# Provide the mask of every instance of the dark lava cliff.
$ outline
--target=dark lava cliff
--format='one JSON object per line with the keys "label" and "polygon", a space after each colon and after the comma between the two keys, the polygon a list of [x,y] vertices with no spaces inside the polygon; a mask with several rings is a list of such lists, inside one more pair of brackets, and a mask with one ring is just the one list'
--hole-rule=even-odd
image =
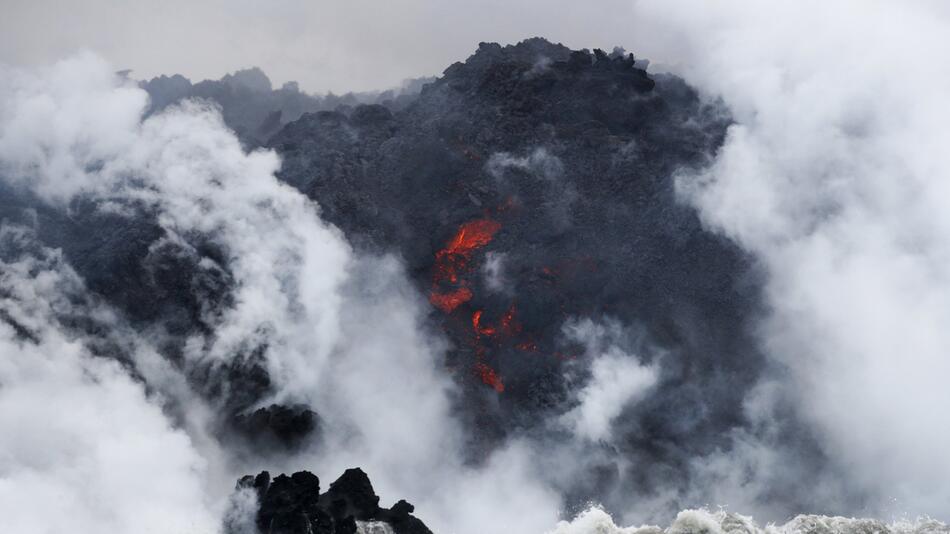
{"label": "dark lava cliff", "polygon": [[[388,509],[379,506],[379,500],[367,475],[359,467],[347,470],[321,494],[319,477],[307,471],[296,472],[290,476],[281,474],[272,479],[267,470],[255,476],[245,476],[238,482],[237,491],[251,491],[259,504],[259,509],[253,518],[254,526],[263,534],[357,534],[357,521],[369,523],[375,522],[387,524],[395,534],[433,534],[413,513],[415,507],[402,499]],[[237,533],[242,531],[239,525],[228,525],[230,532]]]}
{"label": "dark lava cliff", "polygon": [[642,485],[677,471],[688,456],[717,446],[724,430],[742,425],[740,403],[762,364],[745,331],[745,321],[756,305],[755,278],[746,259],[727,241],[703,229],[693,210],[677,201],[674,183],[678,170],[704,165],[723,140],[729,117],[675,76],[645,72],[631,55],[572,50],[535,38],[510,47],[483,43],[467,61],[452,65],[405,109],[395,111],[379,105],[357,107],[349,112],[308,113],[276,134],[268,143],[284,160],[280,177],[319,202],[324,216],[362,246],[395,251],[405,259],[421,290],[429,294],[434,316],[455,344],[446,363],[464,389],[457,408],[470,424],[474,457],[511,433],[545,432],[546,415],[563,412],[572,401],[570,373],[584,374],[583,348],[562,335],[564,321],[578,316],[609,317],[636,328],[644,359],[662,352],[666,361],[657,394],[623,415],[630,428],[622,454],[656,467],[637,474]]}
{"label": "dark lava cliff", "polygon": [[[431,304],[430,319],[451,343],[443,366],[459,386],[454,408],[467,432],[466,460],[476,465],[509,436],[556,439],[561,431],[549,422],[577,404],[576,393],[590,377],[590,359],[582,342],[565,333],[564,324],[583,317],[622,324],[626,344],[645,364],[663,360],[654,394],[622,411],[617,422],[623,433],[615,446],[592,443],[600,458],[624,458],[624,462],[589,461],[589,476],[559,488],[568,506],[595,499],[610,505],[611,494],[638,495],[687,474],[690,459],[728,445],[727,434],[746,425],[740,404],[763,369],[763,360],[751,341],[746,325],[757,309],[759,284],[753,264],[729,241],[704,229],[694,211],[676,198],[678,172],[706,165],[723,141],[730,119],[719,105],[707,102],[679,77],[645,72],[643,64],[624,52],[576,51],[536,38],[511,46],[483,43],[468,60],[452,65],[416,95],[340,102],[303,96],[291,85],[275,91],[256,72],[204,85],[173,77],[144,82],[154,112],[183,98],[206,98],[221,106],[225,120],[251,146],[271,147],[284,160],[279,178],[318,202],[324,219],[337,226],[358,249],[397,254]],[[171,362],[180,362],[184,335],[213,329],[206,318],[230,306],[234,281],[226,268],[214,271],[196,268],[201,259],[220,259],[226,253],[207,236],[191,235],[187,250],[161,238],[161,230],[149,213],[132,220],[77,198],[64,213],[0,182],[0,218],[35,225],[40,242],[60,249],[94,294],[125,314],[134,329],[165,334],[161,352]],[[255,406],[272,388],[260,356],[269,348],[261,343],[229,367],[191,371],[196,390],[224,407],[217,429],[228,441],[249,449],[293,448],[320,439],[320,407]],[[314,506],[334,518],[333,506],[288,492],[284,504],[293,511]],[[288,481],[279,478],[259,494],[265,502]],[[95,333],[99,326],[89,318],[74,320],[74,327]],[[105,338],[98,350],[106,356],[122,353]],[[386,512],[403,517],[405,506]]]}

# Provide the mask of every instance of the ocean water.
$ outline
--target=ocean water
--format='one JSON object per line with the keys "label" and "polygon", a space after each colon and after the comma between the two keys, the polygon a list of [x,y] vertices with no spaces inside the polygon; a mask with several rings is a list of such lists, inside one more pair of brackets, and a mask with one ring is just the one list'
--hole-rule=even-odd
{"label": "ocean water", "polygon": [[563,521],[546,534],[950,534],[950,527],[942,522],[925,518],[887,522],[881,520],[810,515],[800,515],[784,524],[769,524],[761,526],[751,517],[729,512],[700,509],[681,511],[670,525],[664,528],[657,526],[638,526],[624,527],[618,526],[607,512],[593,506],[570,521]]}

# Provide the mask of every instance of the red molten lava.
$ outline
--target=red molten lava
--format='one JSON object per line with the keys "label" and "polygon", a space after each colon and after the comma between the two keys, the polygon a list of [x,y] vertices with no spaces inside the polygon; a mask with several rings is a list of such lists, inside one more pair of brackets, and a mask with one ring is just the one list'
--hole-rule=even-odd
{"label": "red molten lava", "polygon": [[518,335],[521,332],[522,328],[515,317],[516,311],[515,305],[513,303],[501,318],[501,330],[506,336],[511,337]]}
{"label": "red molten lava", "polygon": [[520,335],[522,328],[515,317],[516,309],[513,303],[501,318],[497,327],[483,324],[482,322],[483,310],[478,310],[473,313],[472,320],[473,329],[477,335],[487,336],[489,337],[498,336],[503,339],[510,339]]}
{"label": "red molten lava", "polygon": [[[548,348],[540,346],[532,334],[518,320],[516,307],[514,301],[501,316],[495,314],[497,310],[473,310],[470,320],[467,313],[474,307],[470,304],[459,311],[459,307],[475,299],[472,288],[476,287],[472,279],[477,252],[491,243],[502,225],[491,219],[493,213],[487,209],[483,218],[463,223],[442,249],[436,252],[429,298],[431,304],[451,317],[451,324],[466,331],[465,340],[474,356],[471,368],[481,381],[501,394],[506,388],[501,376],[487,361],[494,361],[513,350],[534,354],[547,354]],[[575,258],[560,261],[554,266],[538,266],[540,279],[553,286],[589,271],[597,271],[597,263],[592,258]],[[518,207],[516,199],[510,197],[506,203],[495,210],[496,216]],[[559,360],[576,360],[577,354],[556,352],[552,355]],[[565,302],[560,302],[560,310],[565,313]]]}
{"label": "red molten lava", "polygon": [[431,292],[429,298],[430,302],[445,313],[450,313],[463,303],[469,301],[473,296],[471,290],[465,287],[462,287],[446,293]]}
{"label": "red molten lava", "polygon": [[475,367],[476,372],[484,383],[494,388],[496,392],[500,393],[504,392],[505,388],[504,384],[494,369],[482,362],[478,362]]}
{"label": "red molten lava", "polygon": [[[430,295],[430,301],[445,313],[451,313],[458,305],[471,299],[473,293],[466,287],[468,282],[460,277],[469,269],[469,262],[474,251],[488,244],[502,225],[489,219],[482,219],[469,222],[461,226],[455,236],[443,249],[438,251],[435,256],[436,262],[433,278],[433,289]],[[447,282],[458,287],[450,291],[444,292],[438,289],[440,282]]]}
{"label": "red molten lava", "polygon": [[468,270],[468,264],[474,251],[490,243],[497,231],[501,228],[501,223],[488,219],[479,219],[463,224],[446,247],[436,253],[436,271],[434,275],[434,282],[446,281],[457,283],[461,274]]}
{"label": "red molten lava", "polygon": [[[501,224],[488,218],[472,220],[462,225],[446,246],[435,254],[435,263],[429,300],[436,307],[446,314],[453,314],[459,306],[471,300],[473,295],[467,275],[472,270],[471,261],[475,252],[489,244],[501,228]],[[474,335],[472,342],[476,357],[474,370],[481,380],[500,394],[506,388],[496,371],[483,361],[485,354],[485,348],[479,340],[480,336],[491,337],[498,335],[498,327],[481,324],[482,310],[476,310],[471,318]],[[501,319],[500,328],[508,336],[513,330],[513,308]]]}
{"label": "red molten lava", "polygon": [[474,332],[475,330],[476,335],[493,336],[497,333],[496,328],[489,326],[483,326],[480,324],[482,313],[481,309],[473,313],[472,321]]}
{"label": "red molten lava", "polygon": [[495,221],[488,219],[481,219],[465,223],[459,230],[456,235],[442,253],[469,254],[474,250],[488,244],[492,239],[495,233],[501,228],[501,224]]}

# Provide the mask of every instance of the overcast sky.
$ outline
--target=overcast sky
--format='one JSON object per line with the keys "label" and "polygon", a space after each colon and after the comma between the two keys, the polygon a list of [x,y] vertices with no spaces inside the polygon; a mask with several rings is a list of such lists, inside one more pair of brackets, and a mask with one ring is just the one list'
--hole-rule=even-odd
{"label": "overcast sky", "polygon": [[410,77],[439,74],[452,62],[465,59],[481,41],[513,43],[530,36],[543,36],[576,48],[623,46],[645,56],[676,39],[643,38],[650,28],[636,28],[635,0],[600,0],[596,3],[573,0],[404,0],[204,0],[86,0],[80,3],[57,0],[1,0],[3,15],[0,19],[0,62],[17,65],[37,65],[57,60],[81,48],[90,49],[119,67],[133,69],[136,78],[179,72],[194,80],[217,78],[230,71],[250,66],[261,66],[276,85],[289,80],[299,81],[304,89],[312,92],[362,90],[391,87]]}

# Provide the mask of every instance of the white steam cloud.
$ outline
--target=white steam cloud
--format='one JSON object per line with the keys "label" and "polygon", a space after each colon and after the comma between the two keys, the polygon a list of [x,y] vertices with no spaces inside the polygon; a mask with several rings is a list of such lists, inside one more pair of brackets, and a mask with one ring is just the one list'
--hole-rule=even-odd
{"label": "white steam cloud", "polygon": [[623,331],[619,324],[610,321],[605,325],[588,320],[570,322],[564,327],[568,337],[585,345],[588,357],[592,360],[590,366],[591,377],[577,395],[578,405],[563,415],[561,419],[577,437],[593,441],[609,440],[613,421],[629,405],[643,398],[656,383],[658,378],[657,364],[642,365],[637,358],[610,341]]}
{"label": "white steam cloud", "polygon": [[[816,432],[824,454],[850,477],[851,489],[877,497],[867,512],[950,515],[950,464],[945,460],[950,441],[950,388],[945,387],[950,373],[950,261],[950,141],[949,72],[943,67],[950,49],[950,13],[939,2],[721,2],[711,5],[666,0],[638,2],[638,12],[658,33],[671,32],[671,54],[679,54],[688,79],[712,95],[721,96],[737,120],[713,166],[698,176],[684,176],[677,182],[684,198],[696,205],[707,225],[724,233],[758,257],[768,272],[766,295],[769,313],[761,323],[761,342],[775,365],[788,373],[780,385],[801,416]],[[826,481],[814,480],[817,493]],[[766,475],[755,469],[753,478]]]}
{"label": "white steam cloud", "polygon": [[[442,345],[437,337],[428,335],[421,321],[423,300],[410,286],[400,264],[392,258],[356,257],[338,230],[321,222],[316,204],[274,178],[280,162],[272,152],[245,153],[214,109],[193,101],[144,120],[145,93],[115,76],[107,63],[85,54],[37,72],[5,70],[0,86],[0,174],[64,210],[77,195],[97,200],[104,209],[130,214],[156,213],[166,241],[194,250],[189,240],[196,234],[210,237],[224,249],[226,266],[204,257],[199,268],[230,271],[235,281],[234,304],[220,316],[208,316],[215,334],[191,338],[185,345],[185,366],[226,363],[264,345],[267,369],[275,386],[275,400],[308,404],[323,417],[323,446],[282,460],[284,465],[228,465],[205,472],[203,463],[222,462],[220,445],[209,439],[201,418],[189,415],[178,430],[119,366],[87,357],[80,346],[53,338],[27,350],[22,342],[5,341],[28,353],[8,360],[3,390],[11,415],[0,420],[0,433],[16,435],[21,401],[54,413],[69,413],[76,398],[85,401],[63,440],[92,456],[85,469],[74,472],[78,455],[12,441],[1,473],[3,486],[12,492],[28,487],[33,465],[48,466],[50,473],[42,479],[48,490],[87,499],[88,476],[102,505],[89,506],[89,515],[115,509],[115,531],[131,531],[145,520],[160,532],[216,531],[229,486],[243,470],[307,468],[329,477],[357,464],[367,470],[383,499],[410,498],[419,508],[421,517],[439,532],[484,533],[488,510],[498,531],[541,532],[556,520],[558,497],[535,481],[529,448],[515,443],[499,451],[481,469],[463,465],[461,428],[450,413],[450,381],[440,371]],[[22,532],[53,529],[72,514],[23,513],[15,516]],[[68,375],[32,380],[33,355],[57,348],[61,343],[70,349],[54,353],[64,368],[43,370]],[[190,392],[163,372],[157,392],[190,407]],[[78,532],[100,532],[109,523],[94,516],[74,528]],[[147,381],[154,360],[137,360]],[[147,341],[125,333],[129,346],[148,346]],[[61,390],[57,395],[43,396],[46,388]],[[115,465],[98,458],[106,452]],[[138,496],[140,484],[153,485]]]}
{"label": "white steam cloud", "polygon": [[521,157],[505,152],[492,154],[485,166],[485,171],[503,185],[526,191],[540,191],[542,204],[551,223],[561,230],[567,229],[571,223],[571,207],[579,195],[575,185],[564,177],[564,167],[559,158],[544,147],[540,147]]}
{"label": "white steam cloud", "polygon": [[[0,512],[4,532],[178,532],[211,533],[218,531],[218,520],[205,485],[209,466],[184,431],[173,428],[161,409],[160,398],[150,398],[115,360],[94,357],[81,340],[74,339],[57,326],[56,314],[74,310],[69,296],[82,285],[55,252],[45,250],[40,256],[11,254],[0,260],[0,313],[10,321],[0,322],[0,445]],[[0,247],[15,249],[29,237],[15,228],[0,229]],[[95,309],[77,310],[95,315]]]}

